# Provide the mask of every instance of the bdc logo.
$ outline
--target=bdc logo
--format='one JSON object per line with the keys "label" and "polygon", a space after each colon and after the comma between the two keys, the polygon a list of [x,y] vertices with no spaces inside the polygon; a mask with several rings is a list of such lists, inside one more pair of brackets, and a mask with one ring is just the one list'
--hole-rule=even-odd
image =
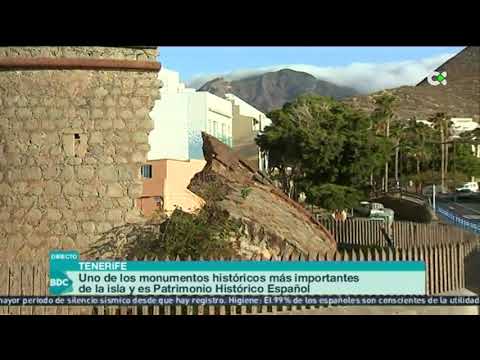
{"label": "bdc logo", "polygon": [[50,279],[50,286],[55,287],[68,287],[70,284],[70,280],[67,278],[63,279]]}
{"label": "bdc logo", "polygon": [[447,85],[447,79],[446,81],[447,76],[447,72],[445,71],[441,72],[434,71],[434,72],[430,74],[427,78],[428,83],[433,86],[444,85],[444,86]]}

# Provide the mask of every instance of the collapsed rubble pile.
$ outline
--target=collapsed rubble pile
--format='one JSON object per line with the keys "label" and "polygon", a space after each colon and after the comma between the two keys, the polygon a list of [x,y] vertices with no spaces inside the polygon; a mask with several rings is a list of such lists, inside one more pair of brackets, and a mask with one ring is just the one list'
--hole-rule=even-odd
{"label": "collapsed rubble pile", "polygon": [[192,179],[189,189],[204,199],[210,197],[206,190],[212,187],[216,190],[214,200],[219,207],[228,213],[230,217],[241,223],[241,235],[237,242],[237,248],[240,255],[249,256],[256,253],[267,257],[287,252],[293,252],[302,254],[313,253],[323,254],[336,250],[335,241],[329,232],[315,220],[313,216],[299,204],[291,199],[273,185],[271,181],[239,158],[229,147],[210,135],[202,132],[203,142],[203,151],[207,163],[203,170]]}
{"label": "collapsed rubble pile", "polygon": [[[266,177],[253,169],[236,155],[233,150],[212,136],[202,132],[204,157],[207,163],[203,170],[194,176],[188,189],[206,201],[205,209],[215,212],[216,219],[222,218],[216,225],[233,223],[237,225],[228,237],[235,257],[247,259],[258,257],[268,258],[287,254],[300,255],[333,253],[336,249],[336,244],[331,234],[305,209],[282,192]],[[147,222],[143,224],[129,225],[114,229],[105,235],[86,253],[89,257],[118,258],[130,258],[140,252],[142,257],[150,254],[141,249],[149,248],[149,241],[158,242],[152,246],[152,257],[159,254],[153,250],[163,247],[157,243],[165,238],[161,233],[169,228],[165,225],[168,219],[158,223]],[[197,216],[177,211],[175,216],[186,217]],[[186,236],[184,231],[173,236]]]}

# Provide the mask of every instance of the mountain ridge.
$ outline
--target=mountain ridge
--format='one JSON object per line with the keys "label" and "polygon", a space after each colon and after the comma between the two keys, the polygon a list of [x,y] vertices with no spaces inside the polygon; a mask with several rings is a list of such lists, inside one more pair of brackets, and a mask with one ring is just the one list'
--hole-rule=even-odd
{"label": "mountain ridge", "polygon": [[327,81],[318,79],[309,73],[297,71],[289,69],[281,69],[281,70],[250,76],[236,80],[229,81],[222,77],[218,77],[211,80],[202,85],[197,91],[207,91],[221,97],[225,97],[225,93],[232,93],[247,102],[261,111],[266,112],[281,108],[285,103],[290,102],[299,96],[307,93],[311,93],[324,96],[330,96],[336,99],[340,99],[360,94],[356,89],[337,85]]}
{"label": "mountain ridge", "polygon": [[[438,112],[444,112],[447,116],[471,118],[480,123],[480,46],[468,46],[456,55],[437,67],[435,71],[447,71],[447,85],[430,86],[425,78],[419,81],[416,86],[403,86],[386,90],[396,96],[398,100],[394,105],[394,114],[401,119],[417,118],[425,120]],[[349,97],[341,100],[356,109],[371,112],[375,109],[374,96],[383,92],[379,91],[371,94]]]}

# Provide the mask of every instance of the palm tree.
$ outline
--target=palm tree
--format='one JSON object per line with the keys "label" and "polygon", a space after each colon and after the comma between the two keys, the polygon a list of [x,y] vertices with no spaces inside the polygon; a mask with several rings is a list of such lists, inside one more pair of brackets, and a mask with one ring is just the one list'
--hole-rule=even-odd
{"label": "palm tree", "polygon": [[398,185],[399,181],[399,164],[400,148],[405,145],[405,141],[408,136],[408,122],[403,121],[399,120],[392,123],[390,135],[395,139],[395,180]]}
{"label": "palm tree", "polygon": [[[375,97],[374,100],[376,107],[373,114],[375,121],[379,128],[383,128],[385,132],[385,137],[389,139],[390,133],[390,122],[392,119],[394,114],[393,111],[393,104],[397,98],[395,96],[388,92],[385,91]],[[388,159],[385,163],[385,186],[384,188],[385,192],[388,192],[388,174],[389,166]]]}
{"label": "palm tree", "polygon": [[448,155],[447,146],[445,139],[450,136],[451,123],[448,119],[445,113],[439,112],[434,115],[431,119],[434,125],[434,129],[436,129],[440,135],[441,155],[441,182],[442,192],[445,186],[445,182],[446,172],[448,168],[447,163],[447,159],[446,155]]}
{"label": "palm tree", "polygon": [[[412,159],[416,162],[415,171],[419,179],[420,177],[420,173],[423,166],[431,157],[431,153],[429,148],[427,145],[429,140],[432,136],[432,130],[429,126],[419,122],[414,118],[409,120],[404,131],[404,143],[403,150],[407,156],[407,160]],[[417,183],[417,187],[421,185],[421,181],[418,179]]]}

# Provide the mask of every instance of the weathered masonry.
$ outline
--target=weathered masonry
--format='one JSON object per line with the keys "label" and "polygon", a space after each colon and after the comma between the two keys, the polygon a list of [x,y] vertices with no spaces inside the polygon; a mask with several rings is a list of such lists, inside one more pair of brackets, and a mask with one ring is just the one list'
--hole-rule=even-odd
{"label": "weathered masonry", "polygon": [[45,259],[49,249],[85,249],[101,234],[114,227],[139,220],[140,214],[135,207],[135,201],[142,193],[141,166],[149,149],[148,134],[154,126],[149,114],[159,96],[160,81],[156,78],[160,67],[156,48],[60,47],[0,47],[0,261],[15,260]]}

